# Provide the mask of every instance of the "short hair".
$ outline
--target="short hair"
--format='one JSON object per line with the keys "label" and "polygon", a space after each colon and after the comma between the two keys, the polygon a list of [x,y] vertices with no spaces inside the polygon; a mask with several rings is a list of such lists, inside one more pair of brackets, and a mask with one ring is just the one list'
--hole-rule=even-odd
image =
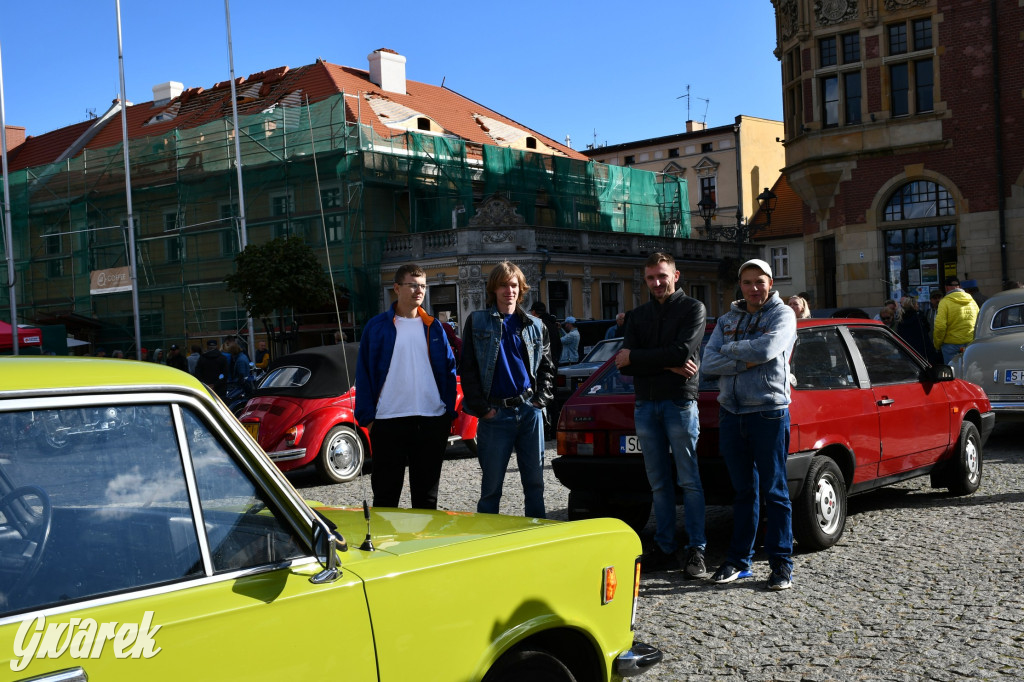
{"label": "short hair", "polygon": [[492,270],[489,275],[486,287],[486,298],[488,307],[496,302],[496,292],[498,287],[514,277],[518,280],[519,292],[517,300],[517,304],[522,302],[524,295],[530,289],[520,268],[510,261],[506,260],[497,264]]}
{"label": "short hair", "polygon": [[414,277],[426,277],[426,272],[422,267],[414,263],[401,265],[396,271],[394,277],[394,283],[399,284],[403,283],[406,275],[411,275]]}
{"label": "short hair", "polygon": [[538,300],[531,305],[530,312],[538,312],[544,314],[547,312],[546,306],[543,302]]}
{"label": "short hair", "polygon": [[1006,290],[1010,290],[1023,287],[1020,281],[1012,280],[1005,280],[1001,289]]}
{"label": "short hair", "polygon": [[670,254],[665,252],[653,252],[646,260],[644,266],[645,268],[655,267],[664,262],[669,265],[672,269],[676,269],[674,257]]}

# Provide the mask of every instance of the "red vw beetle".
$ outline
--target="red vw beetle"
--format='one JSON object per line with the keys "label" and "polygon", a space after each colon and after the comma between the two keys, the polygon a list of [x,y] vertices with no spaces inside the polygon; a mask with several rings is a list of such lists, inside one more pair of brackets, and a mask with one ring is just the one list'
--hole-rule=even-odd
{"label": "red vw beetle", "polygon": [[[370,454],[368,433],[355,421],[355,374],[358,343],[317,347],[283,356],[272,363],[266,376],[239,416],[240,421],[282,471],[290,471],[314,462],[320,474],[330,482],[346,482],[358,476]],[[456,401],[457,418],[453,421],[449,441],[463,440],[471,452],[475,452],[477,419],[462,412],[462,392],[459,384]]]}
{"label": "red vw beetle", "polygon": [[[960,495],[973,493],[982,482],[983,446],[995,423],[990,403],[982,388],[954,377],[950,366],[933,367],[880,322],[855,319],[798,320],[798,335],[790,365],[792,390],[790,448],[787,464],[788,483],[793,505],[793,535],[805,548],[824,549],[838,541],[846,525],[846,497],[929,473],[932,485]],[[611,360],[576,391],[562,409],[558,423],[558,456],[553,461],[554,474],[569,490],[568,517],[616,516],[641,529],[650,516],[651,498],[633,418],[634,404],[632,378],[620,374]],[[707,504],[731,504],[733,494],[725,466],[718,452],[718,423],[717,382],[702,378],[699,402],[700,430],[697,451]]]}

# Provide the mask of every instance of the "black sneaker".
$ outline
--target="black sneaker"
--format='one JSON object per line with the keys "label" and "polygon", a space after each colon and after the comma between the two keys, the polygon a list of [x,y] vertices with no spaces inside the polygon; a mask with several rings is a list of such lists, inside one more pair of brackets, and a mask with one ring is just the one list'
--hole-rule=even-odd
{"label": "black sneaker", "polygon": [[642,555],[641,560],[642,569],[647,572],[659,572],[680,569],[680,564],[679,559],[674,553],[670,554],[663,551],[659,546],[656,545]]}
{"label": "black sneaker", "polygon": [[790,568],[785,566],[780,566],[773,569],[766,586],[769,590],[778,591],[789,589],[792,587],[792,572]]}
{"label": "black sneaker", "polygon": [[723,563],[711,578],[711,581],[718,584],[723,584],[732,582],[738,579],[744,571],[743,570],[728,563]]}
{"label": "black sneaker", "polygon": [[685,578],[698,578],[707,572],[705,561],[704,551],[697,546],[688,550],[684,564]]}

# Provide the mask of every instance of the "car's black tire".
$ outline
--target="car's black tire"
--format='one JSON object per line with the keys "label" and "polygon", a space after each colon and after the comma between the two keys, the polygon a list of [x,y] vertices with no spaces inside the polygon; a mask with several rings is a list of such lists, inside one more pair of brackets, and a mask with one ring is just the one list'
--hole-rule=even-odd
{"label": "car's black tire", "polygon": [[333,483],[341,483],[350,481],[358,477],[362,470],[365,459],[365,447],[358,433],[348,426],[339,425],[332,428],[325,437],[316,460],[316,468],[324,478]]}
{"label": "car's black tire", "polygon": [[817,456],[812,461],[807,474],[802,493],[793,503],[793,529],[795,538],[801,546],[814,550],[822,550],[832,546],[838,541],[844,531],[847,513],[847,493],[844,478],[837,464],[831,459],[825,456]]}
{"label": "car's black tire", "polygon": [[521,682],[526,679],[532,682],[576,682],[576,678],[565,664],[553,655],[543,650],[524,649],[511,651],[501,658],[494,667],[484,678],[484,682]]}
{"label": "car's black tire", "polygon": [[946,486],[953,495],[966,495],[975,492],[980,485],[983,471],[983,459],[981,439],[978,431],[973,423],[966,421],[961,425],[960,435],[954,457],[946,464],[945,478]]}
{"label": "car's black tire", "polygon": [[623,521],[638,533],[645,527],[650,517],[652,504],[650,500],[633,502],[609,502],[599,492],[571,490],[568,497],[567,514],[569,520],[576,520],[605,517],[617,518]]}

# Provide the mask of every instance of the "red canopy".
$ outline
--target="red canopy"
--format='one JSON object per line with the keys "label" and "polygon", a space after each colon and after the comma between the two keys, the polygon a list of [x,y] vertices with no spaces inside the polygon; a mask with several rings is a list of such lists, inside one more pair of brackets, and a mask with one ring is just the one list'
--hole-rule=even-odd
{"label": "red canopy", "polygon": [[[18,332],[18,337],[19,347],[32,346],[42,346],[42,335],[41,330],[37,328],[19,327]],[[9,349],[13,347],[12,330],[11,325],[0,320],[0,349]]]}

